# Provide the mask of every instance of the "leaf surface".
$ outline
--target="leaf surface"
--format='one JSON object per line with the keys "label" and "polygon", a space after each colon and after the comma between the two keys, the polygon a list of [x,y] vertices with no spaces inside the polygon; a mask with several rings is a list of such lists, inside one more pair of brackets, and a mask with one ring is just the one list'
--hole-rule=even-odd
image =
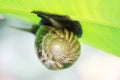
{"label": "leaf surface", "polygon": [[31,11],[36,10],[63,15],[67,15],[71,17],[69,18],[80,21],[81,24],[83,29],[83,35],[81,39],[80,40],[85,43],[110,53],[116,55],[116,56],[120,56],[120,17],[120,5],[119,7],[120,0],[0,0],[0,13],[6,15],[17,16],[26,20],[32,23],[38,23],[39,19],[36,15],[32,14]]}

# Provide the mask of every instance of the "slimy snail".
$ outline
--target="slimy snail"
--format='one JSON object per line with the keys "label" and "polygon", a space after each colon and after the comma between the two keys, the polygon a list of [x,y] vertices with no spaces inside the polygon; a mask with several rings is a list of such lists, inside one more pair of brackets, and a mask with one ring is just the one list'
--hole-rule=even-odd
{"label": "slimy snail", "polygon": [[27,30],[29,29],[18,28],[18,29],[30,32],[34,34],[35,34],[36,37],[35,42],[35,46],[36,52],[40,61],[41,61],[43,65],[45,65],[48,69],[55,70],[60,70],[65,69],[71,66],[75,63],[78,58],[80,54],[80,50],[81,48],[80,43],[78,39],[79,38],[81,37],[83,32],[82,33],[82,28],[79,22],[74,20],[71,20],[68,16],[52,14],[39,11],[33,11],[30,13],[37,14],[37,16],[41,18],[41,19],[38,25],[33,26],[32,29]]}
{"label": "slimy snail", "polygon": [[41,18],[39,25],[40,26],[36,33],[36,37],[35,42],[36,47],[38,56],[41,62],[49,69],[55,70],[59,70],[64,69],[69,67],[73,64],[75,63],[75,62],[78,58],[80,54],[80,42],[78,41],[78,37],[81,37],[82,33],[82,29],[80,23],[77,21],[71,20],[68,16],[64,16],[53,14],[46,13],[38,11],[32,11],[32,13],[37,14],[37,16]]}

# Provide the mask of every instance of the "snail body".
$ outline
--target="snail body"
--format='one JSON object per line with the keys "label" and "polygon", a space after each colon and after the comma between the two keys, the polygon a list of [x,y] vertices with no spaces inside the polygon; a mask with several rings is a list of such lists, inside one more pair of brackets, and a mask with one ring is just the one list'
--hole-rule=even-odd
{"label": "snail body", "polygon": [[36,36],[35,43],[37,54],[40,60],[48,69],[55,70],[59,70],[67,68],[74,64],[75,62],[78,58],[80,54],[80,43],[78,39],[79,36],[79,39],[82,35],[82,29],[80,24],[79,21],[75,21],[70,19],[68,16],[52,14],[47,13],[39,11],[32,11],[32,13],[37,14],[37,16],[41,18],[41,20],[36,28],[34,27],[33,26],[32,33],[34,33]]}

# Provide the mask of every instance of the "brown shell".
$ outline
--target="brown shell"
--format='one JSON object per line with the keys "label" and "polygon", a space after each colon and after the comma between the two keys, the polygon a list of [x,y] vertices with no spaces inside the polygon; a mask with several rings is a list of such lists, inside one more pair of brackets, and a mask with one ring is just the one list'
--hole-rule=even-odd
{"label": "brown shell", "polygon": [[77,37],[72,33],[74,32],[69,32],[68,30],[64,29],[54,29],[52,30],[45,35],[42,40],[41,47],[39,47],[38,52],[38,54],[42,54],[40,55],[40,59],[45,66],[50,69],[54,70],[58,70],[62,69],[67,68],[73,64],[75,63],[75,62],[78,58],[80,54],[80,44]]}

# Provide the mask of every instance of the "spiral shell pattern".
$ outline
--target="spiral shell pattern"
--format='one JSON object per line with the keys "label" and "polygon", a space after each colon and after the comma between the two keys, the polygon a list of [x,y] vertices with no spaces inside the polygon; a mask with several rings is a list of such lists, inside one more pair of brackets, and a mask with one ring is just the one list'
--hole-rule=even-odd
{"label": "spiral shell pattern", "polygon": [[73,32],[70,32],[66,29],[54,29],[50,31],[42,38],[42,41],[40,45],[42,45],[37,49],[39,56],[39,57],[42,63],[48,68],[54,70],[60,70],[66,68],[67,68],[73,64],[75,63],[75,62],[78,58],[80,54],[80,44],[77,37],[75,36]]}

